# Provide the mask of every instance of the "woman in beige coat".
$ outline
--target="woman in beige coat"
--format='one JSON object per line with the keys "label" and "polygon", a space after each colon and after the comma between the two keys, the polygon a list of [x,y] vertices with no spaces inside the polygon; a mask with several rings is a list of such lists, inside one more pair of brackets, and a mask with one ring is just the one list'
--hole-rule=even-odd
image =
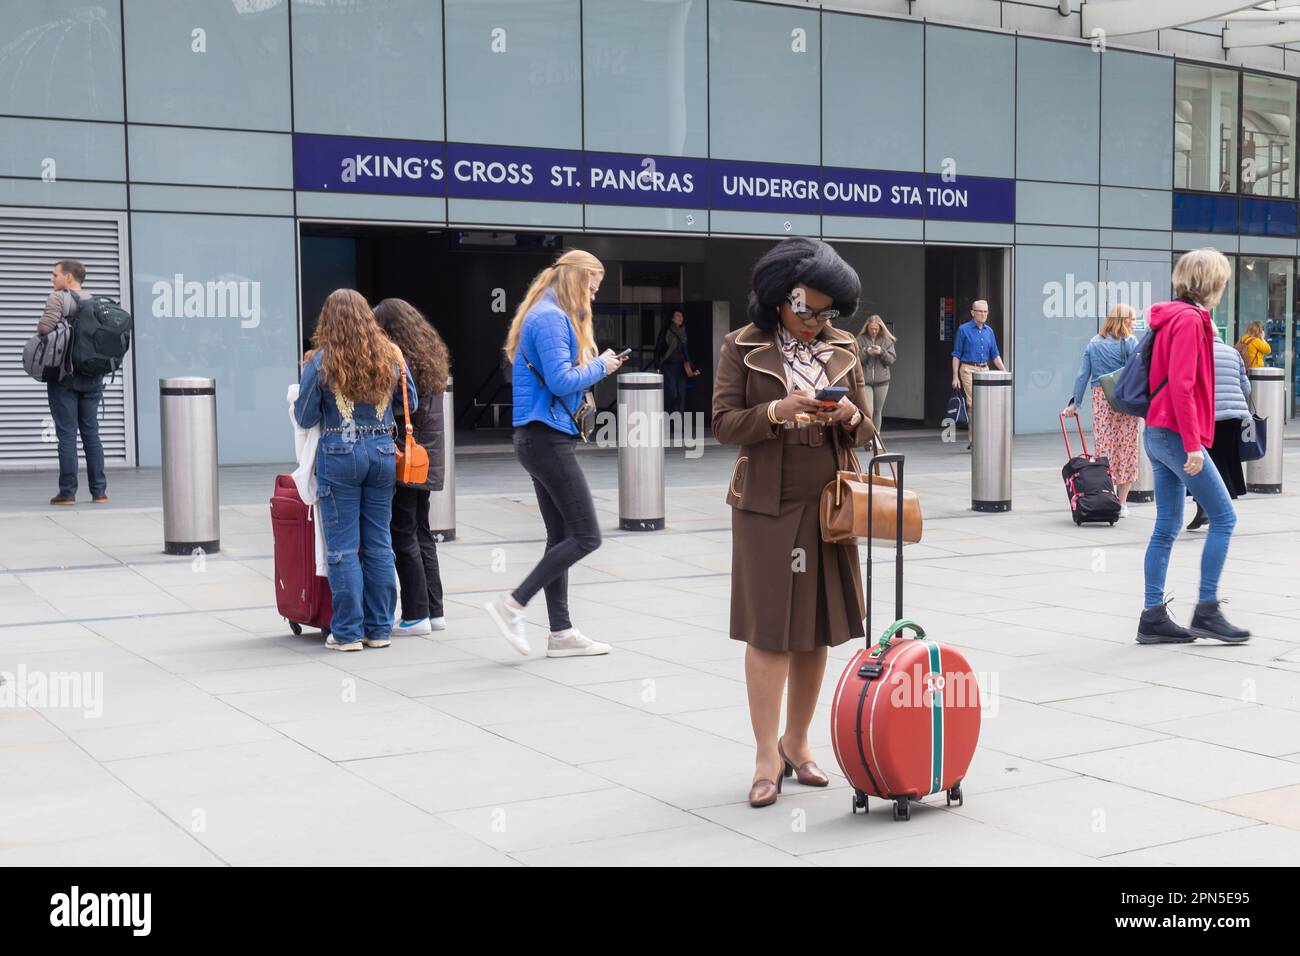
{"label": "woman in beige coat", "polygon": [[[807,737],[824,674],[828,648],[863,635],[864,601],[856,546],[826,544],[820,536],[819,501],[822,488],[832,480],[848,447],[865,445],[876,433],[866,409],[864,379],[853,335],[835,328],[831,322],[856,310],[861,285],[855,272],[825,242],[794,237],[781,242],[760,259],[754,268],[749,303],[750,324],[726,336],[721,348],[713,399],[713,430],[720,443],[741,446],[725,500],[732,506],[733,550],[730,637],[747,642],[745,668],[751,720],[756,742],[755,772],[749,798],[753,807],[775,803],[783,775],[797,774],[801,784],[825,787],[828,781],[813,759]],[[811,397],[830,384],[848,386],[848,394],[829,409]],[[781,699],[788,682],[786,729],[780,736]]]}

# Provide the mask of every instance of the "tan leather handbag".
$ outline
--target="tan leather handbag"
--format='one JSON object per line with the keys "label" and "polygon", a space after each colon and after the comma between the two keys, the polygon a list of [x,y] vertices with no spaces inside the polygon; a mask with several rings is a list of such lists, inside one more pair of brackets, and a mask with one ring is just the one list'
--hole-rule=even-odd
{"label": "tan leather handbag", "polygon": [[[829,543],[847,544],[867,539],[870,514],[870,535],[877,540],[895,540],[898,517],[898,496],[894,494],[870,494],[869,485],[892,489],[897,487],[896,472],[891,476],[881,475],[879,466],[873,466],[870,473],[864,473],[852,449],[843,449],[845,462],[853,467],[837,471],[837,477],[825,486],[821,494],[819,514],[822,540]],[[903,539],[905,543],[918,543],[921,539],[923,522],[919,498],[914,492],[904,489],[902,495],[903,521]],[[873,439],[881,452],[885,450],[882,442]]]}
{"label": "tan leather handbag", "polygon": [[427,450],[415,440],[413,425],[411,421],[407,391],[407,373],[404,361],[401,365],[402,391],[405,426],[405,439],[404,446],[399,446],[396,455],[396,480],[399,484],[410,485],[420,485],[425,483],[428,476],[429,462]]}

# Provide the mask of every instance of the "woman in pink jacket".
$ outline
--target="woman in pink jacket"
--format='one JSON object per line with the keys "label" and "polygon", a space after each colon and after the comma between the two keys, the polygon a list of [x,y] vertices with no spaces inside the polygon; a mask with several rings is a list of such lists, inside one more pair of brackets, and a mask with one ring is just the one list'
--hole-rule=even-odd
{"label": "woman in pink jacket", "polygon": [[[1136,640],[1141,644],[1186,643],[1201,637],[1236,643],[1249,639],[1249,632],[1225,621],[1216,590],[1237,516],[1218,469],[1205,467],[1206,448],[1213,444],[1215,431],[1213,342],[1217,336],[1208,312],[1220,301],[1231,273],[1227,258],[1209,247],[1186,253],[1178,260],[1172,276],[1176,301],[1154,304],[1148,312],[1152,341],[1149,384],[1152,395],[1143,439],[1153,470],[1157,517],[1145,557],[1145,597]],[[1182,628],[1169,617],[1164,589],[1173,543],[1182,525],[1185,491],[1189,491],[1210,518],[1210,528],[1202,554],[1199,598],[1189,628]]]}

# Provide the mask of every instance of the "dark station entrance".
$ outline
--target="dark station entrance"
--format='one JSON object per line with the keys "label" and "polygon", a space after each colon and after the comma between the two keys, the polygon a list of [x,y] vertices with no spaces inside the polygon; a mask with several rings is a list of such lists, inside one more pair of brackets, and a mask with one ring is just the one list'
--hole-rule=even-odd
{"label": "dark station entrance", "polygon": [[[303,222],[300,255],[303,344],[306,349],[319,308],[332,289],[354,287],[373,303],[390,296],[408,299],[429,317],[447,342],[452,354],[458,442],[506,441],[511,425],[510,385],[502,370],[501,347],[512,316],[533,277],[563,248],[576,247],[590,251],[606,265],[606,275],[594,307],[597,346],[633,349],[626,371],[650,367],[655,341],[675,306],[684,310],[692,363],[703,372],[688,391],[687,408],[708,422],[712,396],[713,367],[723,335],[746,323],[748,276],[754,262],[775,240],[763,239],[477,230],[446,230],[374,224]],[[898,339],[898,356],[886,405],[886,430],[939,425],[949,395],[951,330],[967,318],[974,299],[989,299],[992,325],[1005,352],[1004,250],[1000,248],[908,245],[840,241],[832,243],[863,279],[863,296],[858,314],[840,325],[857,334],[870,314],[879,313]],[[598,407],[612,408],[617,393],[613,381],[605,381],[595,390]]]}

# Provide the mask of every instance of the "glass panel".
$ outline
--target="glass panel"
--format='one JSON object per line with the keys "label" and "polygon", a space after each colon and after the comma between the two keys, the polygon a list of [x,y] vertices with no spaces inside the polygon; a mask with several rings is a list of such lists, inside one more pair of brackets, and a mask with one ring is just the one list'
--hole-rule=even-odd
{"label": "glass panel", "polygon": [[209,0],[131,0],[125,4],[126,83],[130,121],[137,123],[187,124],[245,129],[288,130],[290,125],[288,6],[282,3],[216,2]]}
{"label": "glass panel", "polygon": [[1237,86],[1237,72],[1179,63],[1176,70],[1174,147],[1174,187],[1232,193],[1236,189]]}
{"label": "glass panel", "polygon": [[1288,365],[1288,348],[1293,317],[1295,264],[1292,258],[1273,259],[1242,256],[1240,260],[1240,294],[1238,327],[1243,334],[1252,323],[1258,321],[1263,325],[1265,338],[1273,350],[1265,358],[1265,366],[1283,368]]}
{"label": "glass panel", "polygon": [[587,150],[684,156],[707,156],[707,42],[705,5],[686,0],[605,0],[601,3],[583,5],[583,39],[586,146]]}
{"label": "glass panel", "polygon": [[[1173,121],[1169,108],[1169,92],[1173,77],[1173,63],[1167,58],[1108,49],[1101,59],[1102,81],[1102,117],[1105,132],[1101,135],[1101,181],[1108,184],[1166,189],[1171,187],[1173,159],[1169,152]],[[1123,135],[1114,135],[1114,130],[1123,130]]]}
{"label": "glass panel", "polygon": [[1295,80],[1245,74],[1243,82],[1242,136],[1241,148],[1242,193],[1291,199],[1294,193],[1294,170],[1296,154],[1294,130],[1297,101],[1297,89]]}
{"label": "glass panel", "polygon": [[0,114],[69,119],[123,120],[121,31],[118,2],[89,4],[82,0],[5,0],[0,6],[3,27],[0,31]]}
{"label": "glass panel", "polygon": [[439,3],[383,0],[355,0],[349,3],[322,3],[317,0],[294,0],[292,14],[295,127],[297,131],[430,140],[443,139],[442,40],[442,17]]}

